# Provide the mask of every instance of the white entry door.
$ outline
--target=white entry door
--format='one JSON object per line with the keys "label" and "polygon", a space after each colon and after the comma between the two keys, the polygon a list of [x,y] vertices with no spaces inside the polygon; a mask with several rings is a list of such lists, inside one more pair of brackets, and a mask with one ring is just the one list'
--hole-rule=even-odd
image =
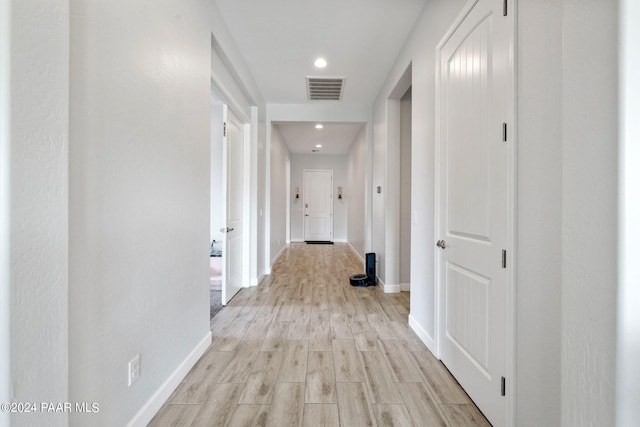
{"label": "white entry door", "polygon": [[332,193],[333,171],[329,170],[304,170],[304,241],[333,241],[333,204]]}
{"label": "white entry door", "polygon": [[243,262],[243,217],[244,211],[243,207],[244,195],[244,144],[243,125],[228,109],[225,104],[224,109],[225,135],[223,139],[224,172],[223,176],[226,181],[224,186],[226,205],[224,222],[226,226],[223,230],[226,236],[225,241],[223,277],[223,283],[221,297],[224,305],[242,288],[243,274],[242,268]]}
{"label": "white entry door", "polygon": [[512,93],[509,54],[510,20],[503,17],[503,0],[472,0],[438,48],[439,83],[438,164],[439,172],[438,199],[438,265],[439,313],[438,350],[441,359],[476,404],[494,426],[507,425],[507,386],[507,341],[511,260],[507,258],[510,247],[513,213],[511,192],[513,183],[512,160],[513,141],[509,141],[506,123],[510,121],[509,98]]}

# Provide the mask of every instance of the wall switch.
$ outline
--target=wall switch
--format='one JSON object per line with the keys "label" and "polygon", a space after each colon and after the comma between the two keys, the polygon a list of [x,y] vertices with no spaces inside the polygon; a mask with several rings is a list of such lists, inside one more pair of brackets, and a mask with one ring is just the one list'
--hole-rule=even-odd
{"label": "wall switch", "polygon": [[128,386],[130,386],[139,378],[140,374],[140,355],[138,354],[129,362],[128,367]]}

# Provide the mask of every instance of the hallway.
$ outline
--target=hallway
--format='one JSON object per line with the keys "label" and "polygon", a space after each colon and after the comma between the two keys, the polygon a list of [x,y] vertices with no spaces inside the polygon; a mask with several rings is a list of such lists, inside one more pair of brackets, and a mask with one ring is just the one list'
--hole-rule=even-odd
{"label": "hallway", "polygon": [[383,294],[378,287],[354,288],[349,285],[348,276],[362,271],[362,264],[346,244],[324,245],[292,244],[278,260],[269,276],[257,287],[243,289],[212,321],[213,343],[151,422],[149,426],[282,426],[286,425],[325,426],[480,426],[489,424],[448,372],[432,355],[407,326],[409,307],[408,293]]}

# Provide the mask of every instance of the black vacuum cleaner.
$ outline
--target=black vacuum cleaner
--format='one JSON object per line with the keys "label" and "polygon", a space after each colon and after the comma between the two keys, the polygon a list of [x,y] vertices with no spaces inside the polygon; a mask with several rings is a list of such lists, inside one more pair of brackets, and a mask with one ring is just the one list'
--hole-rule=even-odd
{"label": "black vacuum cleaner", "polygon": [[355,274],[350,277],[350,285],[360,287],[375,286],[376,284],[375,257],[375,253],[366,253],[366,264],[365,268],[366,274]]}

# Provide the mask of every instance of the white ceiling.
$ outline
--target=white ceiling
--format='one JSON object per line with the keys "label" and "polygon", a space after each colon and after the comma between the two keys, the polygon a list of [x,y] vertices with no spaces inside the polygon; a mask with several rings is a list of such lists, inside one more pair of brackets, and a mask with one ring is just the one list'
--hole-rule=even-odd
{"label": "white ceiling", "polygon": [[[314,154],[311,150],[319,150],[317,154],[334,155],[343,155],[347,154],[352,143],[355,139],[364,123],[323,123],[323,129],[315,129],[316,123],[300,122],[280,122],[273,124],[281,133],[288,146],[291,153],[300,154]],[[323,146],[320,149],[315,146],[319,144]]]}
{"label": "white ceiling", "polygon": [[[214,0],[228,28],[266,103],[277,104],[357,103],[367,105],[372,104],[427,0]],[[306,77],[345,77],[342,101],[311,101],[307,100]],[[307,149],[299,145],[315,140],[316,132],[302,138],[305,130],[315,130],[313,126],[299,127],[291,123],[281,123],[279,127],[292,152]],[[324,135],[331,134],[342,141],[354,135],[355,124],[324,128]],[[327,60],[328,66],[320,71],[312,64],[319,55]]]}

